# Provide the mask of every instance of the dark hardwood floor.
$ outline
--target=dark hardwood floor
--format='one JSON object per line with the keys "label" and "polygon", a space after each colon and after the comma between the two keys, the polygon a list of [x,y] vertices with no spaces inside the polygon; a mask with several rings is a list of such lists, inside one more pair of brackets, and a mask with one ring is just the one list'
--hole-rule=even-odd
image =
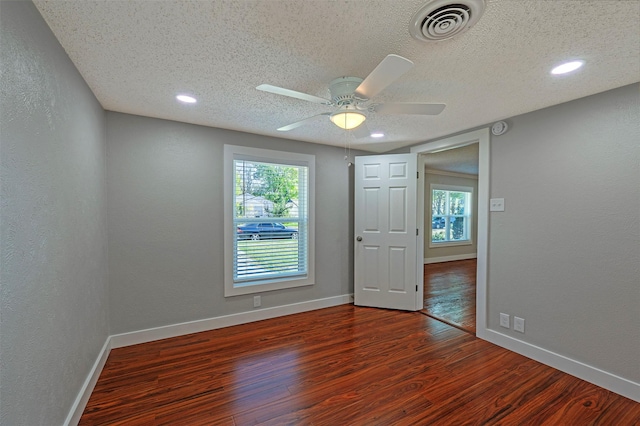
{"label": "dark hardwood floor", "polygon": [[474,336],[417,312],[403,312],[344,305],[330,308],[112,350],[80,422],[84,425],[444,425],[490,424],[513,425],[635,425],[640,420],[640,404],[479,339]]}
{"label": "dark hardwood floor", "polygon": [[476,331],[476,269],[477,263],[476,259],[429,264],[424,265],[424,313],[475,335]]}

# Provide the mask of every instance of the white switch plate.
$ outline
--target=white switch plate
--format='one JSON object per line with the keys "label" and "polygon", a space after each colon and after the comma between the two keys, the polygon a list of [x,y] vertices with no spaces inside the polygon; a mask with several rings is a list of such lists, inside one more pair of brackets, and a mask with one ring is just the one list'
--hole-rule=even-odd
{"label": "white switch plate", "polygon": [[254,296],[253,300],[254,302],[254,308],[260,307],[261,305],[261,296]]}
{"label": "white switch plate", "polygon": [[490,211],[505,211],[505,202],[504,198],[491,198],[490,201]]}
{"label": "white switch plate", "polygon": [[525,331],[524,326],[525,328],[525,321],[523,318],[515,317],[514,318],[514,330],[519,332],[524,333]]}
{"label": "white switch plate", "polygon": [[506,328],[510,328],[510,317],[509,315],[504,313],[500,313],[500,326]]}

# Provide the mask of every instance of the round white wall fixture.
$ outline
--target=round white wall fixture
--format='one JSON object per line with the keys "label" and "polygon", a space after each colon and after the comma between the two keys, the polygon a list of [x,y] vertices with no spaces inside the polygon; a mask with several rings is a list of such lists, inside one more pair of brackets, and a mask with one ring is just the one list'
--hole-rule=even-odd
{"label": "round white wall fixture", "polygon": [[492,125],[491,130],[492,134],[498,136],[504,134],[508,129],[508,124],[504,121],[498,121]]}

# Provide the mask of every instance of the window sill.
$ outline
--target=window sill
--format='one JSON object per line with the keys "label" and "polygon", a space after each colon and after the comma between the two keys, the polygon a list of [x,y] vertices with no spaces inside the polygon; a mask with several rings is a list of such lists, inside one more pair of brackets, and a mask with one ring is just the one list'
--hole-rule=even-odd
{"label": "window sill", "polygon": [[241,295],[262,293],[262,292],[285,289],[313,285],[314,281],[313,277],[308,275],[303,277],[298,276],[290,278],[275,278],[272,280],[240,282],[241,283],[226,283],[225,290],[225,297],[229,297]]}
{"label": "window sill", "polygon": [[473,241],[471,240],[466,240],[462,241],[454,241],[434,242],[430,242],[429,244],[429,248],[440,248],[447,247],[464,246],[473,245]]}

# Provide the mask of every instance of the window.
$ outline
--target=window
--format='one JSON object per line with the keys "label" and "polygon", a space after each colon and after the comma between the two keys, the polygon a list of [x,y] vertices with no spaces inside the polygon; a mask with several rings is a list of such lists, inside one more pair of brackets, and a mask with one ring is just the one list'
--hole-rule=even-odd
{"label": "window", "polygon": [[431,247],[450,245],[467,244],[471,244],[471,229],[472,193],[473,189],[469,187],[459,187],[431,184],[431,203],[432,207],[431,216]]}
{"label": "window", "polygon": [[237,146],[225,145],[225,297],[314,284],[314,254],[313,246],[314,224],[314,193],[313,189],[315,156]]}

